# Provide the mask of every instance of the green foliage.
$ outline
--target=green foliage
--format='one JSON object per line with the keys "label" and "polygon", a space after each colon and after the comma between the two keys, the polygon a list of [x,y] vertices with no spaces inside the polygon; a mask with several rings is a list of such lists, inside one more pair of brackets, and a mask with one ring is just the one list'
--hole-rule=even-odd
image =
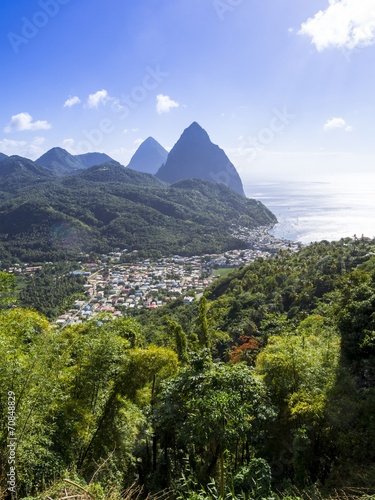
{"label": "green foliage", "polygon": [[154,403],[157,392],[160,384],[163,380],[172,376],[177,371],[178,359],[176,353],[166,348],[152,345],[146,348],[136,348],[129,351],[129,357],[124,375],[124,382],[127,386],[122,389],[132,399],[136,398],[137,391],[149,384],[151,391],[149,402]]}
{"label": "green foliage", "polygon": [[15,290],[16,282],[14,276],[9,274],[5,272],[0,272],[0,310],[8,307],[15,302]]}
{"label": "green foliage", "polygon": [[[103,317],[58,331],[51,329],[46,318],[28,309],[5,308],[0,313],[0,419],[7,419],[7,391],[14,391],[17,406],[18,472],[19,496],[41,495],[57,497],[65,471],[71,471],[68,493],[74,496],[81,487],[82,494],[111,499],[111,491],[126,491],[136,479],[145,492],[168,489],[178,498],[276,498],[269,486],[292,497],[320,498],[332,491],[374,493],[375,453],[371,443],[375,441],[375,361],[373,349],[375,279],[373,261],[375,241],[346,239],[339,242],[314,244],[295,254],[281,252],[275,259],[258,261],[218,280],[198,303],[187,306],[178,300],[159,310],[141,312],[137,317],[106,321]],[[7,451],[7,428],[0,428],[1,488],[4,484]],[[14,279],[4,274],[1,294],[9,305]],[[229,354],[242,352],[244,346],[252,350],[249,365]]]}
{"label": "green foliage", "polygon": [[187,340],[186,335],[181,326],[177,321],[172,320],[165,315],[165,320],[167,324],[169,330],[175,339],[176,349],[178,356],[179,361],[183,363],[187,361]]}
{"label": "green foliage", "polygon": [[[147,430],[146,418],[131,396],[156,377],[158,384],[170,370],[169,366],[177,366],[177,356],[160,348],[141,350],[135,346],[142,342],[140,328],[133,319],[120,321],[112,332],[112,321],[100,325],[95,321],[84,325],[69,327],[58,333],[49,330],[47,320],[35,312],[13,308],[0,314],[0,384],[6,391],[14,391],[17,404],[17,436],[18,482],[20,494],[31,494],[52,481],[67,467],[78,467],[82,476],[87,479],[93,475],[101,461],[106,461],[97,476],[103,485],[115,480],[120,481],[134,473],[135,462],[132,452],[139,443],[141,432]],[[0,452],[4,460],[6,455],[6,433],[3,427],[0,432]],[[0,415],[6,419],[6,400],[3,393],[0,398]],[[134,390],[129,387],[131,381],[129,374],[133,377]],[[136,377],[138,368],[143,377]]]}
{"label": "green foliage", "polygon": [[248,465],[241,467],[234,477],[230,484],[227,484],[224,494],[220,493],[218,486],[214,479],[211,479],[205,486],[199,485],[188,468],[188,475],[183,474],[177,486],[177,498],[181,500],[218,500],[222,499],[229,500],[264,499],[262,500],[276,498],[271,489],[272,474],[270,467],[264,459],[252,458]]}
{"label": "green foliage", "polygon": [[126,317],[121,317],[123,318],[118,318],[114,321],[107,324],[106,328],[109,329],[112,335],[120,337],[126,340],[129,344],[131,348],[141,347],[145,345],[144,333],[142,328],[140,324],[135,319]]}
{"label": "green foliage", "polygon": [[[59,381],[52,375],[59,362],[54,355],[51,342],[51,338],[48,334],[48,321],[32,311],[13,309],[0,314],[0,385],[2,392],[0,399],[0,414],[4,423],[6,421],[7,405],[6,394],[10,391],[14,392],[16,404],[16,416],[17,458],[18,462],[17,471],[21,491],[31,491],[34,485],[41,485],[44,480],[51,480],[61,464],[61,459],[52,452],[50,445],[56,430],[53,422],[49,421],[48,416],[54,405],[62,396],[59,387]],[[7,426],[2,426],[0,433],[0,450],[2,464],[6,464],[7,445]]]}
{"label": "green foliage", "polygon": [[257,370],[264,375],[267,387],[272,391],[273,399],[280,404],[287,403],[291,416],[308,415],[311,411],[311,418],[318,418],[320,409],[324,408],[324,399],[326,391],[331,387],[334,382],[340,353],[340,347],[339,336],[324,324],[323,318],[319,316],[311,316],[302,321],[297,328],[297,332],[270,338],[266,347],[259,356],[257,362]]}
{"label": "green foliage", "polygon": [[361,360],[375,357],[375,272],[369,274],[361,270],[355,270],[348,276],[343,289],[343,294],[339,316],[339,327],[343,337],[343,346],[346,356],[354,360]]}
{"label": "green foliage", "polygon": [[[375,439],[375,430],[370,416],[373,412],[375,371],[372,341],[373,337],[374,285],[373,265],[374,241],[363,238],[359,240],[344,239],[338,242],[313,244],[297,253],[281,252],[275,259],[258,261],[218,280],[207,292],[206,316],[211,332],[215,332],[212,352],[217,359],[230,360],[229,353],[241,347],[244,338],[251,338],[254,343],[264,347],[257,360],[257,372],[261,373],[278,413],[277,419],[268,426],[269,439],[258,449],[273,467],[277,479],[289,478],[301,486],[318,480],[323,482],[339,475],[338,461],[347,472],[349,464],[362,463],[362,468],[353,467],[351,474],[345,473],[345,477],[355,485],[370,483],[359,479],[374,459],[373,449],[365,444]],[[200,322],[199,307],[190,309],[189,325],[185,326],[188,337]],[[186,310],[176,304],[173,310],[173,316],[183,323]],[[230,340],[219,340],[217,332],[230,333]]]}
{"label": "green foliage", "polygon": [[325,325],[322,317],[315,315],[307,318],[299,324],[295,333],[288,333],[270,338],[268,344],[258,357],[257,364],[257,371],[263,375],[265,382],[271,393],[271,399],[279,407],[279,419],[278,426],[286,433],[285,423],[288,422],[287,431],[291,440],[294,457],[294,473],[297,484],[304,485],[307,479],[311,475],[317,447],[321,445],[327,424],[325,410],[330,392],[335,384],[340,356],[340,340],[338,334],[329,326]]}
{"label": "green foliage", "polygon": [[271,469],[267,462],[263,459],[252,458],[248,465],[242,467],[236,474],[233,479],[234,492],[238,495],[243,494],[243,497],[247,499],[259,499],[267,497],[271,494],[271,486],[272,476]]}
{"label": "green foliage", "polygon": [[199,303],[199,309],[198,307],[199,312],[198,321],[198,335],[199,341],[201,348],[205,348],[209,349],[211,344],[209,332],[209,329],[207,317],[207,300],[205,296],[202,296]]}
{"label": "green foliage", "polygon": [[176,253],[186,255],[218,252],[236,248],[244,248],[246,243],[232,236],[232,227],[240,225],[250,228],[272,224],[277,220],[262,203],[244,198],[225,186],[208,182],[196,180],[193,186],[183,184],[168,186],[152,176],[138,172],[111,163],[89,169],[76,175],[34,185],[20,184],[21,188],[4,195],[5,199],[0,200],[0,233],[7,235],[2,243],[4,251],[25,261],[61,261],[76,257],[82,252],[106,253],[116,248],[138,249],[144,254],[158,256]]}
{"label": "green foliage", "polygon": [[83,285],[87,282],[83,276],[78,276],[70,274],[71,268],[63,264],[59,265],[54,265],[44,266],[43,269],[28,277],[22,280],[22,288],[19,294],[19,301],[25,307],[33,308],[50,319],[54,319],[72,306],[76,297],[82,295],[85,290]]}
{"label": "green foliage", "polygon": [[169,460],[165,465],[174,477],[182,472],[176,465],[175,454],[183,451],[189,458],[189,464],[199,483],[205,484],[214,473],[223,480],[223,470],[219,463],[226,453],[225,461],[229,467],[233,467],[233,460],[240,450],[254,440],[256,435],[258,439],[263,422],[272,417],[273,412],[268,403],[264,387],[255,378],[252,369],[242,364],[232,365],[212,364],[207,352],[192,360],[191,366],[183,369],[175,379],[166,383],[158,403],[157,431]]}

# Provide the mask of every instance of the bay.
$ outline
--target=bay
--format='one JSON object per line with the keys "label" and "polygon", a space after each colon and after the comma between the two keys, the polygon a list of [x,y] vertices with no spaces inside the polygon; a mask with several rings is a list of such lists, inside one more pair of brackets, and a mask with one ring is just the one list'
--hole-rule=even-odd
{"label": "bay", "polygon": [[331,241],[338,240],[343,237],[364,236],[371,238],[375,237],[375,174],[359,174],[357,175],[343,175],[339,177],[333,177],[327,176],[318,180],[285,180],[265,181],[259,180],[252,183],[245,183],[245,192],[248,197],[258,199],[268,207],[277,217],[279,222],[271,232],[274,236],[307,244],[311,242],[325,240]]}

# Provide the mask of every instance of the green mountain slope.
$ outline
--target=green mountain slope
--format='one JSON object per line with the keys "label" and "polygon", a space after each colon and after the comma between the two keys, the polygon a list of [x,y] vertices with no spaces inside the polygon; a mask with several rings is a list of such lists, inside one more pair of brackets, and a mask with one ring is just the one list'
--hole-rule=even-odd
{"label": "green mountain slope", "polygon": [[73,186],[78,179],[79,182],[86,181],[108,183],[133,184],[141,186],[151,186],[158,187],[165,186],[165,183],[161,181],[152,175],[138,172],[131,169],[126,168],[118,162],[113,160],[91,167],[75,176],[66,178],[62,181],[65,186]]}
{"label": "green mountain slope", "polygon": [[12,156],[4,159],[0,163],[0,190],[14,194],[20,190],[40,183],[46,181],[50,180],[55,176],[48,170],[32,161],[22,157],[16,156]]}
{"label": "green mountain slope", "polygon": [[[205,327],[205,343],[217,366],[221,360],[231,366],[244,363],[253,367],[259,379],[265,383],[275,415],[253,438],[254,456],[264,458],[272,469],[274,486],[282,490],[286,484],[301,488],[314,484],[319,488],[375,493],[375,448],[369,445],[375,435],[374,407],[375,401],[375,240],[346,238],[336,242],[324,241],[310,245],[294,254],[284,250],[275,258],[266,260],[260,259],[221,278],[205,292],[203,300],[187,306],[177,301],[159,310],[142,312],[137,318],[146,330],[147,338],[162,345],[171,346],[171,333],[179,327],[186,335],[188,349],[195,350],[198,341],[202,348],[202,328]],[[177,438],[186,424],[182,421],[174,431]],[[197,376],[196,391],[201,390]],[[170,436],[171,426],[164,432]]]}
{"label": "green mountain slope", "polygon": [[170,187],[151,175],[128,170],[116,163],[108,163],[84,171],[73,176],[61,178],[34,186],[24,187],[19,193],[0,202],[0,231],[3,251],[29,261],[71,258],[81,252],[92,252],[105,253],[117,248],[137,249],[148,255],[212,253],[234,248],[244,248],[246,244],[232,236],[232,228],[239,225],[250,228],[275,223],[276,219],[272,213],[259,202],[242,197],[225,186],[198,180],[181,182]]}
{"label": "green mountain slope", "polygon": [[77,157],[72,155],[62,148],[58,147],[54,147],[36,160],[36,163],[46,168],[56,175],[61,176],[70,175],[76,172],[87,168],[85,164],[78,159]]}
{"label": "green mountain slope", "polygon": [[[296,253],[283,250],[274,259],[262,259],[234,271],[211,286],[200,300],[186,306],[178,299],[161,309],[134,312],[137,318],[125,317],[112,321],[93,320],[58,330],[34,311],[10,307],[0,312],[1,383],[13,382],[8,397],[19,393],[18,422],[26,422],[28,432],[18,451],[18,490],[20,498],[52,498],[77,497],[84,488],[102,498],[124,498],[115,486],[131,488],[135,474],[141,470],[140,484],[175,497],[202,500],[210,498],[253,499],[373,499],[375,494],[375,450],[372,444],[375,434],[375,239],[362,238],[312,244]],[[27,288],[21,291],[21,301],[33,294],[56,310],[64,293],[79,291],[83,281],[72,279],[68,266],[45,266],[43,271],[27,278]],[[15,277],[0,272],[3,307],[14,293]],[[104,462],[109,476],[99,474],[91,481],[100,461]],[[9,409],[9,400],[0,399],[2,415]],[[6,439],[0,441],[3,456],[10,450]],[[30,420],[30,401],[40,403],[33,406],[35,418]],[[39,475],[42,466],[49,475]],[[75,484],[78,492],[66,489]],[[152,432],[152,446],[146,445]],[[25,209],[37,210],[30,203]],[[82,461],[82,449],[88,456]]]}

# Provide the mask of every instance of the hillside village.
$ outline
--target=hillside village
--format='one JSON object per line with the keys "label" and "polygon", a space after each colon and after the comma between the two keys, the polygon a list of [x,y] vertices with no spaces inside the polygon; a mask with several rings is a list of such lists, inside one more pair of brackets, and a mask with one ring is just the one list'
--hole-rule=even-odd
{"label": "hillside village", "polygon": [[109,255],[104,255],[99,263],[84,264],[81,268],[73,273],[84,275],[87,279],[86,290],[87,300],[76,301],[73,308],[62,315],[56,320],[56,324],[63,327],[73,323],[80,323],[86,320],[91,319],[100,313],[104,313],[114,318],[134,313],[136,310],[144,308],[153,309],[160,307],[178,298],[182,298],[185,304],[189,304],[200,298],[207,286],[220,277],[222,270],[239,267],[252,262],[258,258],[269,258],[281,250],[295,251],[300,247],[297,243],[276,239],[263,229],[252,230],[251,236],[247,230],[247,237],[252,243],[249,249],[228,251],[222,254],[208,254],[200,256],[184,257],[178,255],[168,258],[163,258],[156,261],[147,260],[137,260],[137,250],[127,255],[128,259],[134,262],[122,263],[126,251],[114,252]]}

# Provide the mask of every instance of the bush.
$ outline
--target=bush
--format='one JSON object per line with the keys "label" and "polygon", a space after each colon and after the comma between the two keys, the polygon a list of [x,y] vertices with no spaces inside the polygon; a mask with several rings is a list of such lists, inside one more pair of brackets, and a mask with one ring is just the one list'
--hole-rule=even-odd
{"label": "bush", "polygon": [[234,489],[236,495],[243,493],[246,498],[254,500],[264,498],[270,495],[271,491],[271,485],[272,475],[271,468],[265,460],[260,458],[253,458],[247,466],[242,467],[235,476],[233,481]]}

